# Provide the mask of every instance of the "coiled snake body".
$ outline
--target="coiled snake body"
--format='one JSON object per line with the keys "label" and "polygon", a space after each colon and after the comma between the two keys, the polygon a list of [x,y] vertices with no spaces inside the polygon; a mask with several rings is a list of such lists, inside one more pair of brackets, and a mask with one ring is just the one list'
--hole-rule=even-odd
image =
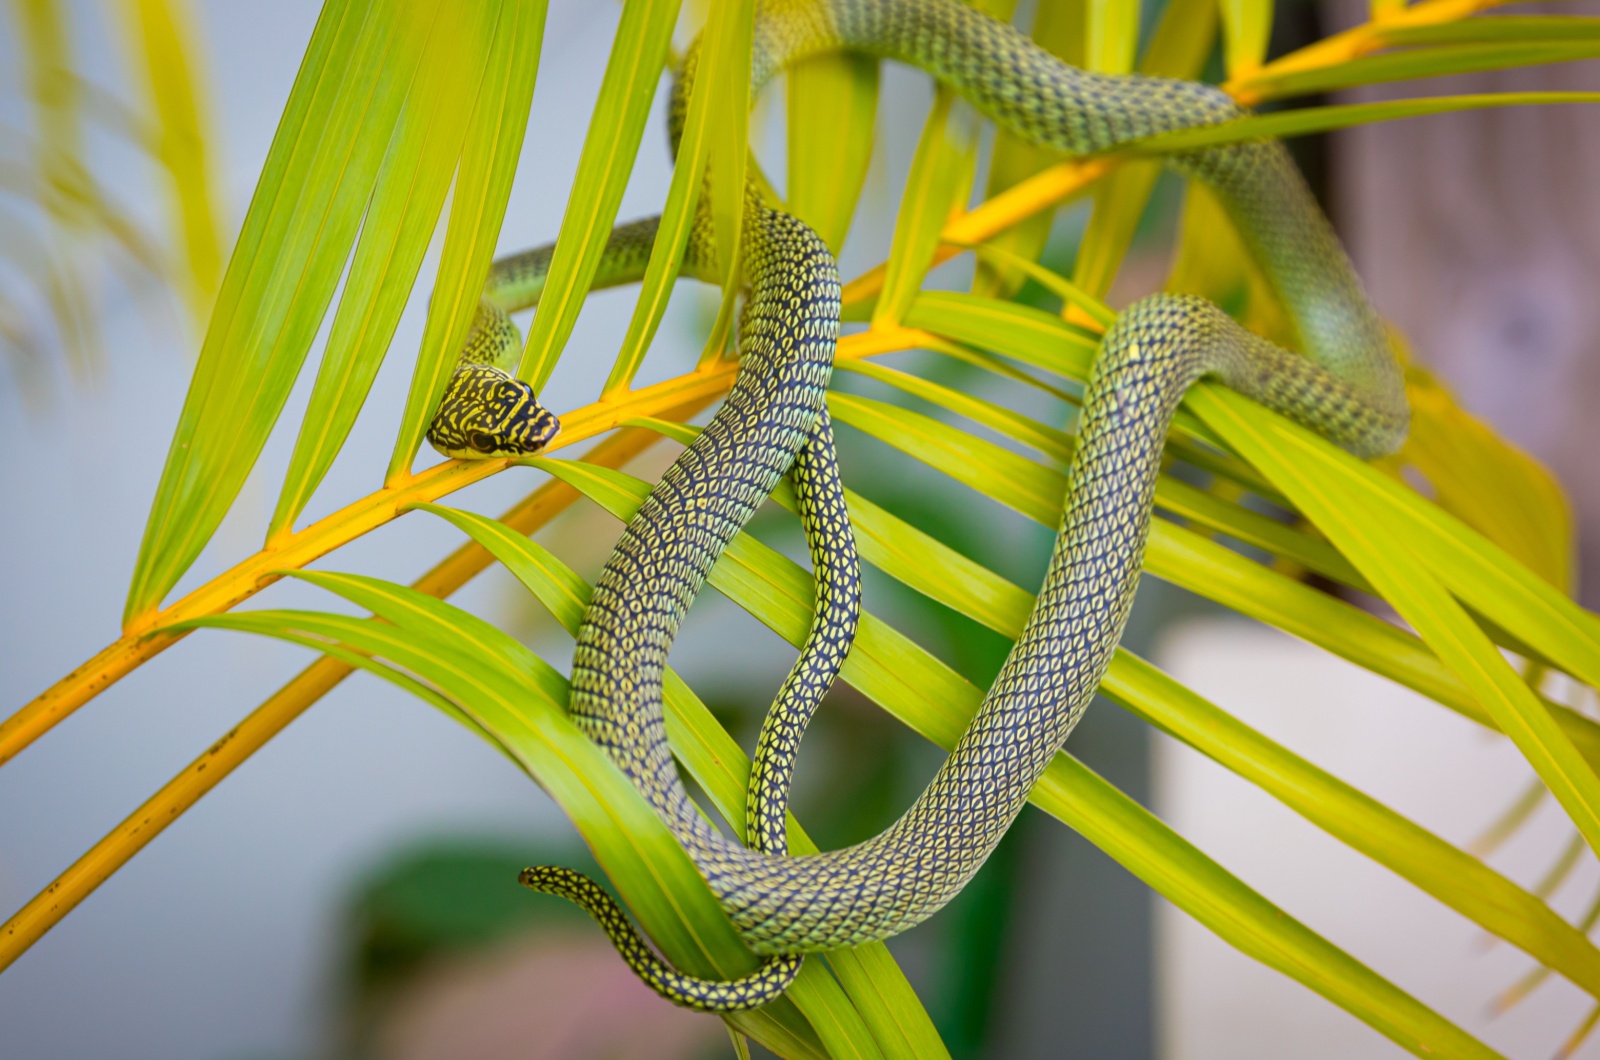
{"label": "coiled snake body", "polygon": [[[1390,452],[1404,439],[1408,416],[1399,369],[1355,272],[1281,145],[1253,142],[1173,156],[1170,165],[1214,188],[1293,319],[1304,354],[1290,352],[1244,330],[1213,304],[1190,296],[1156,295],[1128,307],[1108,331],[1089,380],[1061,528],[1035,609],[969,728],[922,795],[896,823],[862,844],[812,856],[785,856],[781,844],[789,762],[816,695],[837,670],[837,648],[854,632],[851,590],[820,601],[812,640],[832,647],[803,653],[796,674],[811,664],[810,690],[786,707],[782,694],[767,727],[785,730],[758,747],[757,771],[777,760],[766,805],[752,805],[752,850],[721,835],[693,806],[676,771],[664,731],[661,692],[666,657],[678,626],[716,558],[802,452],[798,473],[812,488],[813,526],[837,527],[811,536],[825,598],[830,576],[854,577],[854,555],[838,492],[824,399],[838,326],[838,284],[832,256],[803,223],[775,209],[752,206],[744,251],[749,292],[740,331],[740,371],[732,393],[702,434],[669,469],[624,533],[596,585],[574,656],[571,715],[621,767],[678,836],[752,950],[771,957],[749,976],[728,982],[695,979],[665,966],[598,886],[566,869],[529,869],[523,882],[588,905],[645,981],[677,1003],[718,1012],[764,1004],[788,986],[803,954],[885,938],[921,922],[956,894],[992,851],[1091,699],[1119,640],[1137,586],[1163,443],[1174,410],[1192,382],[1210,375],[1365,457]],[[1160,132],[1228,120],[1243,113],[1224,93],[1200,84],[1137,76],[1098,76],[1066,65],[1013,29],[952,0],[810,0],[766,3],[757,11],[753,73],[756,88],[789,63],[824,51],[849,50],[910,63],[952,86],[1001,126],[1041,146],[1080,156]],[[634,243],[649,244],[647,226],[615,233],[614,275],[620,280],[643,272]],[[500,281],[536,298],[540,265],[536,255],[506,263]],[[692,51],[675,97],[679,114],[695,62]],[[830,561],[829,540],[844,558]]]}

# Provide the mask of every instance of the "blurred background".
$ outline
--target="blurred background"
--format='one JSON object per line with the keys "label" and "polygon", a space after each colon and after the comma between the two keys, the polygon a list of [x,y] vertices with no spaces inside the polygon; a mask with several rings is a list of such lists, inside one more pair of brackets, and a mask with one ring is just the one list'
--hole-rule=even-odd
{"label": "blurred background", "polygon": [[[583,915],[515,887],[516,868],[546,859],[583,867],[586,855],[551,803],[502,757],[423,704],[360,676],[336,690],[179,821],[0,978],[0,1056],[9,1058],[707,1057],[732,1055],[719,1021],[678,1011],[643,991]],[[166,230],[167,190],[147,148],[141,74],[130,66],[126,6],[64,4],[70,70],[29,55],[45,5],[19,0],[0,10],[0,176],[16,173],[36,136],[30,77],[80,97],[87,119],[80,148],[102,204],[0,202],[0,338],[10,360],[0,386],[0,709],[11,710],[113,639],[145,514],[199,342],[192,307],[150,233]],[[1572,108],[1449,115],[1309,140],[1295,148],[1385,311],[1473,410],[1559,471],[1579,513],[1586,564],[1600,556],[1600,422],[1587,412],[1600,387],[1599,273],[1600,111]],[[1029,811],[956,903],[892,945],[956,1057],[1337,1057],[1398,1055],[1397,1048],[1325,1001],[1244,957],[1165,904],[1086,841]],[[1528,971],[1529,962],[1304,823],[1255,788],[1102,702],[1072,737],[1073,752],[1279,905],[1490,1044],[1514,1056],[1545,1055],[1588,1010],[1576,987],[1553,980],[1502,1014],[1491,1003]],[[1528,772],[1515,752],[1451,714],[1319,652],[1148,580],[1125,643],[1272,737],[1457,844],[1468,845],[1527,790]],[[309,658],[278,643],[206,631],[142,668],[0,771],[0,908],[16,908]],[[222,247],[231,245],[318,11],[314,0],[193,3],[188,52],[210,112],[202,116]],[[504,253],[553,240],[616,24],[617,4],[552,0],[532,120],[501,238]],[[939,757],[845,689],[823,710],[800,766],[795,805],[825,847],[875,833],[919,791]],[[1042,529],[949,499],[937,479],[845,429],[840,445],[854,488],[1023,585],[1036,583],[1050,540]],[[707,593],[672,659],[747,748],[793,651],[726,601]],[[921,73],[885,70],[877,156],[842,265],[847,277],[881,260],[932,89]],[[368,409],[307,519],[377,486],[421,332],[425,299],[414,298]],[[868,579],[870,605],[981,685],[999,668],[1004,641],[884,578]],[[544,402],[560,410],[591,400],[621,339],[634,294],[594,294]],[[408,581],[460,541],[438,520],[403,519],[342,552],[336,567]],[[234,514],[179,591],[256,548],[290,442],[275,437]],[[524,638],[565,670],[568,643],[501,571],[491,569],[454,599]],[[645,368],[645,383],[678,371],[698,353],[717,295],[682,284]],[[1163,282],[1178,200],[1171,184],[1157,195],[1111,300],[1119,306]],[[1528,886],[1560,858],[1570,833],[1547,803],[1491,855],[1493,865]],[[658,209],[670,177],[663,90],[621,212],[626,219]],[[542,538],[587,576],[599,568],[618,527],[581,505]],[[1282,0],[1272,49],[1277,54],[1360,19],[1365,8]],[[1577,64],[1442,83],[1438,92],[1595,85],[1594,69]],[[498,476],[457,499],[466,507],[497,513],[531,487],[530,472]],[[781,86],[760,102],[755,129],[769,173],[782,172]],[[1551,900],[1569,918],[1587,903],[1600,875],[1585,853]],[[1069,270],[1085,213],[1061,210],[1044,260]],[[796,528],[768,515],[755,532],[796,557],[805,552]],[[327,606],[324,597],[280,583],[259,606]],[[77,211],[67,238],[41,237],[40,209]],[[971,267],[956,261],[934,278],[965,289]],[[651,453],[632,470],[653,475],[671,454]]]}

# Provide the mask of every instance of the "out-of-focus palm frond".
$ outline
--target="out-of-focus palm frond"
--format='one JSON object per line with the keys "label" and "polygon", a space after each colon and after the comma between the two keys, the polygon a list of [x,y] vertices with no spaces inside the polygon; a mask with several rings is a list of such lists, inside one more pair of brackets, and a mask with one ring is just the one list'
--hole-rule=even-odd
{"label": "out-of-focus palm frond", "polygon": [[[30,129],[0,128],[0,193],[14,202],[0,239],[0,256],[12,266],[3,272],[8,325],[0,330],[0,343],[13,355],[24,392],[36,398],[48,390],[47,351],[60,350],[76,378],[92,374],[103,355],[98,328],[103,259],[122,270],[138,295],[168,283],[179,288],[196,331],[204,326],[220,274],[222,243],[206,145],[210,135],[200,103],[206,92],[197,75],[193,30],[182,0],[127,0],[122,34],[144,85],[115,88],[98,84],[77,67],[69,6],[56,0],[12,0],[7,15],[18,31],[14,45],[21,78],[8,88],[23,92],[29,105]],[[110,194],[96,171],[97,141],[103,136],[150,155],[172,192],[170,218],[159,236]],[[42,317],[53,320],[53,336],[47,339]]]}

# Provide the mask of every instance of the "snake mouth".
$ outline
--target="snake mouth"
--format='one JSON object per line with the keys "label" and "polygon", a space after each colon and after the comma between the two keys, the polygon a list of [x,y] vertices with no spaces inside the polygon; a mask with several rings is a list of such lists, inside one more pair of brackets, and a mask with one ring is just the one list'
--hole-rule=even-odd
{"label": "snake mouth", "polygon": [[536,455],[547,448],[561,432],[562,424],[556,416],[549,414],[549,424],[540,433],[536,441],[530,449],[520,455],[529,456]]}

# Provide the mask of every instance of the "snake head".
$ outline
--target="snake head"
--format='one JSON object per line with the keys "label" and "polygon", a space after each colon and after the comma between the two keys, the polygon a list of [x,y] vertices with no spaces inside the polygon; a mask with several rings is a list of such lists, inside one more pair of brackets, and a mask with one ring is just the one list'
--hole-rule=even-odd
{"label": "snake head", "polygon": [[559,419],[537,401],[532,387],[494,366],[468,363],[456,368],[426,438],[444,456],[467,459],[532,455],[544,448],[560,431]]}

